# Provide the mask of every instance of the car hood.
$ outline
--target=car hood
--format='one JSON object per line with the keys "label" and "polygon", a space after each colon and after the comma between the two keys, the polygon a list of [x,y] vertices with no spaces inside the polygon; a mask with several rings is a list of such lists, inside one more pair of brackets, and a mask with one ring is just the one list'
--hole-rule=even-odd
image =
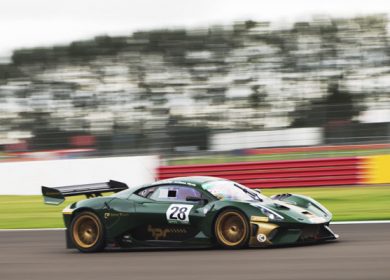
{"label": "car hood", "polygon": [[315,205],[310,204],[306,205],[306,207],[294,205],[294,204],[281,201],[277,200],[270,200],[265,202],[259,202],[251,203],[251,205],[257,208],[261,211],[262,207],[270,210],[280,215],[285,219],[281,220],[284,222],[293,222],[309,224],[321,224],[326,223],[330,221],[332,217],[329,212]]}

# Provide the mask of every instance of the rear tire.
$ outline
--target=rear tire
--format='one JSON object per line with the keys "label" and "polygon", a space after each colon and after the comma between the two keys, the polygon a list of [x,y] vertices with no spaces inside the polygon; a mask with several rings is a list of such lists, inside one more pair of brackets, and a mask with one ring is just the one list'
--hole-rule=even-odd
{"label": "rear tire", "polygon": [[98,216],[94,213],[89,211],[84,211],[86,212],[81,212],[76,215],[71,224],[70,231],[70,235],[74,245],[79,251],[84,252],[97,252],[103,250],[105,246],[105,242],[104,229],[103,225]]}
{"label": "rear tire", "polygon": [[233,209],[228,209],[221,212],[217,217],[215,221],[214,228],[214,234],[218,245],[225,249],[239,249],[243,247],[247,246],[249,240],[250,234],[250,226],[247,217],[240,211]]}

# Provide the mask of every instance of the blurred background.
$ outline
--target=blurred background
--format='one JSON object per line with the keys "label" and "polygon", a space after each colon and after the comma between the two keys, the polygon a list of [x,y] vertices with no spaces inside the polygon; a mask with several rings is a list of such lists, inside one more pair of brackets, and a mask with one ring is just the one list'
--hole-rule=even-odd
{"label": "blurred background", "polygon": [[[0,51],[0,161],[157,154],[167,164],[172,164],[315,157],[319,156],[382,154],[390,152],[390,38],[388,13],[375,10],[362,14],[358,3],[349,13],[326,11],[306,1],[298,1],[294,4],[278,1],[266,7],[256,1],[213,3],[189,1],[187,8],[177,1],[166,1],[159,15],[157,9],[134,18],[139,9],[147,10],[150,3],[114,1],[103,17],[102,2],[84,1],[80,9],[70,3],[56,9],[47,1],[40,0],[31,5],[32,14],[19,13],[10,1],[7,5],[16,13],[3,18],[4,42]],[[336,1],[329,1],[329,6],[338,11],[344,11]],[[72,30],[58,28],[57,22],[64,18],[73,23],[60,22]],[[306,11],[314,14],[300,14],[301,5],[308,5]],[[113,9],[119,13],[117,18],[111,13]],[[184,14],[176,15],[181,8]],[[89,13],[86,5],[92,5]]]}
{"label": "blurred background", "polygon": [[142,185],[160,179],[193,175],[217,176],[236,181],[251,188],[261,188],[266,196],[286,192],[307,195],[323,203],[334,215],[335,221],[384,220],[390,217],[390,63],[390,0],[352,1],[273,0],[268,2],[255,0],[131,0],[70,0],[64,1],[42,0],[1,0],[0,20],[0,172],[2,183],[0,190],[0,228],[34,228],[63,227],[60,210],[43,205],[39,186],[63,186],[106,181],[112,179],[125,182],[130,186]]}

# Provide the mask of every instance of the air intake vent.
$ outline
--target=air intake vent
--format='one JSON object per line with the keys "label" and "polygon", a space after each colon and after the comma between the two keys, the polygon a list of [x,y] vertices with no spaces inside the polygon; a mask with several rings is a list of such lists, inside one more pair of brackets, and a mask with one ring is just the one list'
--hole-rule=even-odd
{"label": "air intake vent", "polygon": [[274,205],[279,209],[287,210],[291,209],[289,207],[275,203]]}

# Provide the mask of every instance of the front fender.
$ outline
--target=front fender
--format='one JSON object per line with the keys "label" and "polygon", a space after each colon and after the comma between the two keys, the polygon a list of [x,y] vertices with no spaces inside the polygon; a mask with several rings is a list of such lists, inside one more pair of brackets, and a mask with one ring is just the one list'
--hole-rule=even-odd
{"label": "front fender", "polygon": [[274,200],[282,201],[305,209],[317,215],[317,216],[321,216],[325,218],[326,220],[330,221],[332,218],[332,214],[327,208],[317,201],[307,196],[295,194],[280,194],[270,197]]}

